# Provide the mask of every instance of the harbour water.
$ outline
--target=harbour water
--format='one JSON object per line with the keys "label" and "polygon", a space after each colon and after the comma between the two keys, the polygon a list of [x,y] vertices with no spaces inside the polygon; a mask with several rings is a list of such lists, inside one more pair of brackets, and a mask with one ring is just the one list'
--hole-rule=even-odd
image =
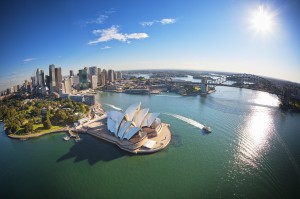
{"label": "harbour water", "polygon": [[[134,102],[142,102],[142,107],[149,107],[151,112],[161,112],[160,119],[171,125],[172,135],[171,144],[163,151],[148,155],[132,155],[121,150],[116,146],[86,135],[81,136],[82,140],[76,143],[71,140],[67,142],[63,140],[64,133],[48,135],[39,138],[23,141],[8,139],[3,130],[3,122],[0,127],[0,198],[300,198],[300,117],[299,113],[284,112],[279,109],[279,102],[276,96],[263,92],[244,89],[224,87],[217,87],[217,91],[207,96],[192,96],[184,97],[170,93],[166,93],[159,95],[133,95],[122,93],[99,93],[98,99],[105,110],[124,109]],[[208,134],[203,133],[200,129],[205,125],[212,127],[212,133]]]}

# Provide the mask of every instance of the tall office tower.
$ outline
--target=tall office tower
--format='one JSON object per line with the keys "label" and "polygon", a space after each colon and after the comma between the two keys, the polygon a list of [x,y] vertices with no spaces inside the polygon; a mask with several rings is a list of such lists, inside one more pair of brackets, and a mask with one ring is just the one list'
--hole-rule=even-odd
{"label": "tall office tower", "polygon": [[81,89],[85,89],[89,88],[89,84],[88,73],[88,71],[86,67],[85,69],[79,70],[79,77],[80,87]]}
{"label": "tall office tower", "polygon": [[71,78],[66,78],[68,79],[64,79],[63,82],[64,89],[64,93],[70,94],[72,91],[71,82]]}
{"label": "tall office tower", "polygon": [[102,71],[102,77],[103,81],[102,81],[104,85],[106,85],[108,80],[108,74],[106,70],[104,68]]}
{"label": "tall office tower", "polygon": [[98,79],[96,75],[92,75],[91,87],[92,89],[96,89],[97,87],[97,79]]}
{"label": "tall office tower", "polygon": [[76,87],[79,83],[79,76],[73,76],[71,77],[70,78],[71,82],[71,86]]}
{"label": "tall office tower", "polygon": [[90,76],[90,80],[92,83],[92,76],[95,75],[98,80],[98,68],[95,66],[91,66],[93,67],[89,67],[89,76],[90,74],[89,78]]}
{"label": "tall office tower", "polygon": [[101,87],[103,84],[103,79],[102,78],[103,74],[101,73],[99,74],[98,72],[98,83]]}
{"label": "tall office tower", "polygon": [[119,70],[117,73],[116,71],[116,78],[118,79],[122,79],[122,74]]}
{"label": "tall office tower", "polygon": [[110,69],[108,71],[108,81],[110,82],[114,82],[114,71]]}
{"label": "tall office tower", "polygon": [[98,68],[98,74],[97,72],[98,76],[98,82],[101,86],[101,68]]}
{"label": "tall office tower", "polygon": [[44,87],[44,81],[45,83],[44,78],[44,71],[38,68],[37,67],[36,74],[36,84],[37,86]]}
{"label": "tall office tower", "polygon": [[88,76],[87,69],[82,69],[80,70],[79,71],[79,82],[82,83],[88,83]]}
{"label": "tall office tower", "polygon": [[50,80],[50,76],[48,75],[45,76],[46,88],[47,86],[50,90],[50,85],[51,81]]}
{"label": "tall office tower", "polygon": [[117,75],[115,71],[113,71],[114,82],[117,78]]}
{"label": "tall office tower", "polygon": [[84,67],[84,68],[87,72],[87,76],[90,81],[91,79],[90,72],[90,68],[88,67]]}
{"label": "tall office tower", "polygon": [[36,82],[35,82],[38,87],[39,83],[40,70],[41,69],[37,68],[35,78]]}
{"label": "tall office tower", "polygon": [[50,87],[49,85],[50,92],[51,94],[57,90],[55,89],[56,87],[55,71],[55,66],[56,65],[52,64],[50,65],[49,66],[49,75]]}
{"label": "tall office tower", "polygon": [[74,71],[72,70],[70,70],[70,77],[75,76],[74,73]]}
{"label": "tall office tower", "polygon": [[36,77],[34,76],[31,77],[32,86],[35,86],[36,84]]}
{"label": "tall office tower", "polygon": [[62,77],[61,68],[59,67],[57,68],[55,68],[55,73],[56,87],[56,92],[59,92],[60,88],[61,90]]}
{"label": "tall office tower", "polygon": [[39,86],[44,87],[45,87],[45,79],[44,70],[40,70],[39,82]]}

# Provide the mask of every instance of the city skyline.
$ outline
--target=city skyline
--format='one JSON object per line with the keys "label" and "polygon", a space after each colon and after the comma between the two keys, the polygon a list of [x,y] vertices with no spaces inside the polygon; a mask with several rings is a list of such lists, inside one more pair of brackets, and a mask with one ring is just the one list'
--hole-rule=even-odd
{"label": "city skyline", "polygon": [[[248,73],[288,80],[299,83],[298,77],[300,73],[299,42],[300,27],[297,20],[299,16],[299,2],[291,1],[192,1],[187,4],[183,1],[167,1],[156,3],[149,1],[134,1],[129,4],[121,1],[75,1],[57,1],[41,2],[32,0],[25,2],[1,2],[1,23],[4,27],[1,33],[1,41],[4,50],[1,55],[0,91],[10,86],[21,83],[28,79],[38,67],[46,72],[48,66],[52,63],[61,68],[64,76],[71,70],[77,71],[85,66],[96,66],[100,68],[120,70],[156,69],[183,69]],[[259,23],[260,29],[252,20],[258,15],[252,14],[263,8],[268,13],[268,17],[272,18],[269,23]]]}

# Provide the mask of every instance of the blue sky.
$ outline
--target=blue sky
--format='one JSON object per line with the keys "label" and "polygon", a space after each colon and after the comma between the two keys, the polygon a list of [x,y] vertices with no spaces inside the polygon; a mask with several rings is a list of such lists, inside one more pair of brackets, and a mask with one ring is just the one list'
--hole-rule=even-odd
{"label": "blue sky", "polygon": [[[49,63],[62,67],[63,74],[67,74],[70,69],[77,70],[86,66],[97,66],[101,68],[112,68],[116,70],[137,69],[186,69],[223,71],[249,73],[300,82],[300,2],[295,0],[261,1],[226,0],[218,1],[212,0],[208,1],[194,0],[188,1],[166,0],[162,1],[156,0],[120,0],[98,1],[80,0],[75,1],[65,0],[39,1],[35,0],[21,1],[9,0],[0,2],[1,28],[0,35],[1,43],[0,66],[0,91],[11,85],[22,82],[33,74],[37,67],[44,69],[47,75]],[[272,27],[270,31],[262,33],[254,29],[251,23],[253,12],[262,5],[272,18]]]}

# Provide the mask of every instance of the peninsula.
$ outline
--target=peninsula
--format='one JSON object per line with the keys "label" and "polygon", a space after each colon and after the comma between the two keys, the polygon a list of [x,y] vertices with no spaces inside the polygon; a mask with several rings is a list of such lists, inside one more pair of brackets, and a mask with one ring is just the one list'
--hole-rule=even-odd
{"label": "peninsula", "polygon": [[149,113],[149,109],[140,109],[141,103],[135,103],[128,107],[124,113],[116,111],[111,111],[97,119],[92,120],[83,125],[79,126],[75,129],[73,131],[80,133],[85,133],[89,134],[93,136],[117,145],[120,148],[131,153],[137,154],[140,153],[153,153],[161,150],[165,148],[170,143],[171,137],[171,132],[169,128],[169,124],[163,123],[161,121],[158,117],[159,113]]}

